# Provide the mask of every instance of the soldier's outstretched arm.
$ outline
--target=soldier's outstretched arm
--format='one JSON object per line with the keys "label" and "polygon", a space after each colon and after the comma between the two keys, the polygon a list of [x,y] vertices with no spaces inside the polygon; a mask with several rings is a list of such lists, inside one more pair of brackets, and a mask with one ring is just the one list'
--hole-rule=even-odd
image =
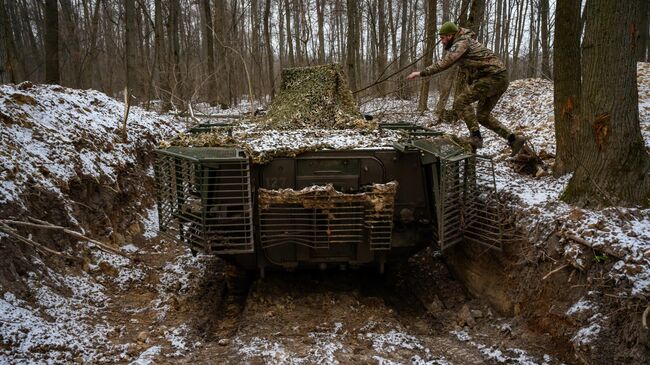
{"label": "soldier's outstretched arm", "polygon": [[464,40],[454,43],[445,56],[437,62],[425,68],[423,71],[419,72],[419,76],[423,77],[432,75],[443,71],[449,68],[466,54],[469,49],[469,43]]}

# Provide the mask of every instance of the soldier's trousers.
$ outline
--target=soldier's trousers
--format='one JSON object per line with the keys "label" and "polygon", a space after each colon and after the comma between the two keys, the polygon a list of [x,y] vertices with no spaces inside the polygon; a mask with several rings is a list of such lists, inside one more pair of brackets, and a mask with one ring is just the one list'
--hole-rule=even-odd
{"label": "soldier's trousers", "polygon": [[[508,77],[506,71],[500,73],[483,77],[475,81],[457,96],[454,102],[454,110],[460,118],[464,120],[470,132],[479,131],[479,124],[488,128],[496,133],[503,138],[507,139],[512,132],[497,120],[491,113],[500,98],[506,90],[508,86]],[[475,114],[471,104],[478,101],[478,103]]]}

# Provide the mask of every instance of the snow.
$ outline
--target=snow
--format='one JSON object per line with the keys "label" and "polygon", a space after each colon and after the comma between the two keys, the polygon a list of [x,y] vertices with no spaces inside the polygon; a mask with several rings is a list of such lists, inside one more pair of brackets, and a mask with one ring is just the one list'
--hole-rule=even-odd
{"label": "snow", "polygon": [[157,363],[154,360],[156,356],[160,354],[161,350],[161,346],[152,346],[145,351],[140,354],[138,358],[130,363],[130,365],[148,365]]}
{"label": "snow", "polygon": [[571,342],[572,342],[578,347],[591,345],[598,336],[602,328],[603,322],[609,318],[600,313],[595,313],[588,321],[589,325],[578,330],[578,332],[571,338]]}
{"label": "snow", "polygon": [[567,310],[566,314],[570,316],[572,315],[579,314],[584,312],[593,310],[594,308],[594,303],[583,297],[579,301],[575,303]]}
{"label": "snow", "polygon": [[524,350],[516,348],[508,348],[504,349],[495,344],[489,346],[474,339],[464,330],[455,330],[449,332],[462,342],[466,342],[478,349],[485,359],[497,363],[528,365],[547,365],[553,362],[553,358],[549,355],[543,355],[543,359],[539,360],[529,354]]}
{"label": "snow", "polygon": [[148,238],[152,238],[157,236],[159,232],[158,230],[159,228],[158,212],[157,207],[153,207],[146,211],[146,216],[140,221],[143,223],[144,227],[143,237]]}
{"label": "snow", "polygon": [[71,297],[60,294],[48,286],[43,285],[35,273],[30,273],[28,282],[35,295],[36,305],[29,304],[7,291],[0,300],[0,338],[5,346],[9,345],[10,350],[0,353],[0,363],[41,361],[46,362],[69,362],[77,361],[90,362],[97,359],[100,349],[112,347],[105,336],[113,328],[107,323],[92,325],[86,323],[88,319],[101,313],[107,300],[101,285],[92,282],[88,276],[77,277],[54,274],[53,279],[64,284],[65,288],[74,292]]}
{"label": "snow", "polygon": [[183,125],[170,117],[162,117],[137,107],[131,107],[127,126],[129,135],[128,143],[123,143],[120,133],[120,116],[124,116],[124,105],[102,93],[92,90],[76,90],[53,85],[33,85],[26,82],[19,85],[0,85],[0,138],[3,142],[0,146],[0,203],[16,202],[24,206],[23,195],[29,186],[39,187],[60,196],[67,192],[69,182],[83,176],[92,177],[110,184],[117,180],[117,168],[135,162],[135,151],[142,146],[181,132]]}

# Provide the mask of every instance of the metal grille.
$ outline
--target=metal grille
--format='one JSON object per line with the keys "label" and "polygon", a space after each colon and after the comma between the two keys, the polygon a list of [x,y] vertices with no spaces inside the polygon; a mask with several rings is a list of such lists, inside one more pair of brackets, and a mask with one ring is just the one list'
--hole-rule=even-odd
{"label": "metal grille", "polygon": [[208,253],[240,253],[253,251],[253,235],[249,161],[241,151],[229,149],[207,148],[187,148],[174,147],[164,150],[157,150],[155,170],[157,189],[157,199],[161,231],[173,238],[188,244],[192,248]]}
{"label": "metal grille", "polygon": [[[337,196],[304,196],[301,203],[284,203],[278,202],[266,205],[260,205],[260,240],[262,248],[267,248],[284,244],[297,244],[317,249],[326,249],[338,244],[360,244],[367,242],[372,250],[387,250],[391,248],[394,191],[390,200],[390,204],[384,204],[378,211],[372,204],[373,196],[386,193],[369,193],[360,194],[341,194]],[[264,194],[273,194],[275,191],[265,191]]]}
{"label": "metal grille", "polygon": [[266,209],[261,209],[261,241],[262,247],[266,248],[287,243],[292,243],[307,246],[313,248],[328,248],[333,244],[351,244],[358,243],[363,240],[363,227],[364,206],[360,201],[355,203],[337,204],[330,208],[325,209],[315,208],[307,208],[294,204],[285,206],[281,205],[271,205]]}
{"label": "metal grille", "polygon": [[371,250],[389,250],[391,246],[393,222],[394,206],[392,198],[390,204],[386,205],[379,211],[378,211],[371,207],[366,208],[366,216],[364,221],[368,234],[368,238]]}
{"label": "metal grille", "polygon": [[501,250],[503,232],[494,176],[494,169],[492,160],[484,157],[463,155],[440,160],[439,187],[437,191],[438,243],[443,250],[465,240],[476,242],[496,249]]}

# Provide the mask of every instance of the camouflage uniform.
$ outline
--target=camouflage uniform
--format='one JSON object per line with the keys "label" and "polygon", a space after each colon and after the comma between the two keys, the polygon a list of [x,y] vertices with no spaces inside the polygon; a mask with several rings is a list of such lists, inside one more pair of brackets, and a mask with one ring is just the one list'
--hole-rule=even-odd
{"label": "camouflage uniform", "polygon": [[[469,29],[461,28],[455,35],[453,41],[446,55],[439,61],[425,68],[419,75],[424,76],[429,76],[445,70],[455,64],[459,66],[461,72],[467,76],[468,87],[457,95],[454,101],[454,110],[465,122],[471,133],[479,133],[479,124],[488,128],[507,140],[512,132],[491,115],[492,110],[508,86],[507,70],[499,57],[473,38],[474,34]],[[475,115],[471,103],[479,101]]]}

